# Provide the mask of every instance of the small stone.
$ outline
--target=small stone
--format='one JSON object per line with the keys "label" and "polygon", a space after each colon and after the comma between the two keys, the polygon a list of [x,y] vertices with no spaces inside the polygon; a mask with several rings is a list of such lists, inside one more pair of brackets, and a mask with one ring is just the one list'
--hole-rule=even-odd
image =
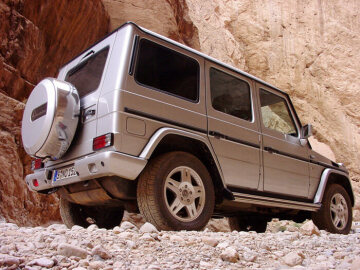
{"label": "small stone", "polygon": [[347,254],[344,252],[335,252],[333,255],[334,258],[337,259],[343,259]]}
{"label": "small stone", "polygon": [[101,261],[92,261],[94,262],[90,262],[89,265],[89,269],[93,269],[96,270],[100,269],[104,269],[105,265],[105,263]]}
{"label": "small stone", "polygon": [[84,249],[82,248],[67,244],[63,244],[65,243],[59,245],[57,251],[59,255],[62,255],[68,257],[74,256],[82,258],[86,258],[89,253]]}
{"label": "small stone", "polygon": [[43,267],[50,268],[54,265],[54,261],[50,259],[46,258],[39,258],[34,260],[27,264],[31,266],[36,265]]}
{"label": "small stone", "polygon": [[127,239],[131,239],[133,235],[132,233],[128,232],[123,232],[117,235],[121,238]]}
{"label": "small stone", "polygon": [[275,251],[273,254],[278,258],[285,256],[283,255],[285,254],[281,251]]}
{"label": "small stone", "polygon": [[356,259],[352,262],[351,267],[350,269],[353,270],[359,270],[360,268],[360,259]]}
{"label": "small stone", "polygon": [[219,241],[217,239],[209,237],[202,237],[202,242],[210,246],[214,247],[218,245]]}
{"label": "small stone", "polygon": [[141,226],[140,231],[140,232],[145,233],[156,233],[160,232],[156,229],[156,227],[150,223],[147,222]]}
{"label": "small stone", "polygon": [[174,242],[178,242],[183,243],[186,241],[181,237],[176,235],[172,235],[171,237],[170,235],[170,241]]}
{"label": "small stone", "polygon": [[120,227],[123,231],[130,230],[137,230],[137,227],[133,224],[127,221],[123,221],[125,222],[122,222]]}
{"label": "small stone", "polygon": [[245,261],[250,262],[254,262],[256,258],[257,257],[255,253],[251,252],[244,252],[243,257]]}
{"label": "small stone", "polygon": [[214,266],[210,263],[204,261],[200,261],[199,266],[200,269],[204,269],[205,270],[214,268],[212,267]]}
{"label": "small stone", "polygon": [[148,269],[157,270],[161,270],[161,267],[157,265],[152,265],[154,264],[150,265],[146,268]]}
{"label": "small stone", "polygon": [[134,241],[128,240],[126,240],[126,243],[127,247],[131,249],[135,247],[135,245],[136,245]]}
{"label": "small stone", "polygon": [[222,242],[218,244],[217,247],[217,248],[224,249],[228,247],[230,245],[226,242]]}
{"label": "small stone", "polygon": [[88,270],[86,268],[82,267],[75,267],[77,268],[73,268],[73,270]]}
{"label": "small stone", "polygon": [[145,233],[144,235],[139,238],[140,240],[149,241],[155,241],[155,240],[149,233]]}
{"label": "small stone", "polygon": [[121,233],[121,228],[119,226],[115,226],[113,229],[113,233],[117,234]]}
{"label": "small stone", "polygon": [[306,235],[315,235],[313,234],[320,236],[320,232],[318,228],[315,225],[312,220],[308,221],[300,227],[301,234],[302,233]]}
{"label": "small stone", "polygon": [[91,253],[93,256],[96,255],[100,256],[103,259],[108,259],[112,257],[109,252],[109,251],[106,250],[103,246],[99,245],[95,246],[92,250]]}
{"label": "small stone", "polygon": [[73,225],[75,226],[72,226],[71,230],[74,231],[78,231],[84,229],[84,228],[78,225]]}
{"label": "small stone", "polygon": [[239,259],[239,255],[235,249],[231,247],[227,247],[221,254],[220,256],[223,261],[228,261],[234,263],[238,261]]}
{"label": "small stone", "polygon": [[87,259],[83,259],[79,261],[79,266],[84,267],[90,266],[89,265],[89,261]]}
{"label": "small stone", "polygon": [[8,255],[0,254],[0,266],[10,266],[8,267],[15,265],[16,267],[21,263],[19,258],[17,258],[13,256]]}
{"label": "small stone", "polygon": [[91,224],[87,229],[87,231],[92,232],[97,230],[98,229],[100,228],[95,224]]}
{"label": "small stone", "polygon": [[303,260],[303,255],[301,253],[293,251],[293,252],[288,253],[283,259],[285,263],[286,264],[292,267],[301,264]]}
{"label": "small stone", "polygon": [[329,258],[328,257],[324,255],[320,255],[316,257],[316,261],[320,262],[325,261]]}

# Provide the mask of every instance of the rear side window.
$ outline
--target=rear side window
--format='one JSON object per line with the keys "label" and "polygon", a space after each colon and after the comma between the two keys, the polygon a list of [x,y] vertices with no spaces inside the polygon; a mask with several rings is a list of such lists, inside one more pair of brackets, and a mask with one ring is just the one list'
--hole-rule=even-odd
{"label": "rear side window", "polygon": [[106,47],[92,56],[87,59],[76,66],[69,71],[66,76],[65,81],[72,83],[76,88],[78,92],[80,97],[82,97],[96,90],[99,86],[109,50],[109,47]]}
{"label": "rear side window", "polygon": [[214,109],[234,116],[248,121],[252,121],[252,112],[250,92],[250,88],[248,83],[240,79],[213,68],[210,68],[210,85],[212,105]]}
{"label": "rear side window", "polygon": [[142,39],[139,46],[138,57],[135,73],[135,80],[139,83],[148,87],[195,102],[199,101],[198,100],[199,63],[196,60],[165,47],[145,39]]}

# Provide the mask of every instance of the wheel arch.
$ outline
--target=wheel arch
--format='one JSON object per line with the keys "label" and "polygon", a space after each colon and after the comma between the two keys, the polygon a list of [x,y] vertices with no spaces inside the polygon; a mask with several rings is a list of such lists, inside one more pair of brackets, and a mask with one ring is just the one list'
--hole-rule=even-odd
{"label": "wheel arch", "polygon": [[148,160],[165,153],[175,151],[183,151],[194,155],[203,163],[211,175],[214,186],[216,199],[216,203],[220,203],[224,197],[229,199],[233,199],[232,193],[226,188],[221,169],[215,154],[213,151],[211,146],[207,139],[203,136],[182,130],[171,128],[161,128],[155,132],[142,152],[139,157]]}
{"label": "wheel arch", "polygon": [[323,171],[321,178],[318,188],[318,189],[314,198],[314,203],[321,203],[326,189],[328,186],[335,183],[340,185],[344,187],[344,188],[348,193],[351,200],[351,203],[353,207],[355,204],[355,199],[352,188],[350,178],[349,180],[348,174],[332,169],[328,168]]}

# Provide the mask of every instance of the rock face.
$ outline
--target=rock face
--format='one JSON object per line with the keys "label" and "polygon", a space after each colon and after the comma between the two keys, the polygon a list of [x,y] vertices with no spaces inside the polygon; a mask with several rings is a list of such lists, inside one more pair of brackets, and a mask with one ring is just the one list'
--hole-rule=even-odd
{"label": "rock face", "polygon": [[[352,180],[360,182],[360,168],[358,162],[360,158],[360,110],[358,105],[360,101],[360,68],[358,64],[360,60],[360,3],[356,0],[350,0],[345,3],[337,1],[304,1],[295,3],[286,1],[228,1],[218,0],[208,1],[186,0],[168,0],[150,1],[128,0],[119,1],[111,0],[103,0],[110,17],[112,30],[126,21],[133,21],[142,26],[190,46],[222,61],[252,74],[280,88],[290,94],[303,124],[312,123],[315,131],[314,149],[330,158],[335,158],[337,162],[343,162],[349,168]],[[358,197],[354,213],[356,218],[360,218],[360,198]],[[352,183],[358,196],[360,190],[357,183]]]}
{"label": "rock face", "polygon": [[59,220],[58,201],[56,196],[39,195],[28,190],[24,181],[24,176],[30,172],[30,159],[23,150],[21,143],[21,122],[24,105],[21,101],[25,101],[33,88],[41,79],[47,76],[56,76],[58,68],[108,32],[109,19],[100,0],[63,1],[59,0],[51,1],[41,0],[37,1],[25,0],[6,0],[0,2],[0,140],[0,215],[7,219],[20,225],[38,225],[46,223],[52,220]]}

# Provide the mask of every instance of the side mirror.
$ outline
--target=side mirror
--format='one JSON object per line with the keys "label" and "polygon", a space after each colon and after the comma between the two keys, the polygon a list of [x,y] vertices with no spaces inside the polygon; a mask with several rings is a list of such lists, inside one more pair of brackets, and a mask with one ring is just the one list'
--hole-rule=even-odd
{"label": "side mirror", "polygon": [[313,135],[312,130],[312,125],[310,124],[306,124],[308,125],[303,126],[301,130],[302,131],[301,138],[307,139],[309,137]]}
{"label": "side mirror", "polygon": [[308,124],[304,126],[301,129],[301,134],[300,143],[303,147],[304,146],[306,145],[308,141],[307,140],[309,137],[313,135],[312,130],[312,125],[310,124]]}

